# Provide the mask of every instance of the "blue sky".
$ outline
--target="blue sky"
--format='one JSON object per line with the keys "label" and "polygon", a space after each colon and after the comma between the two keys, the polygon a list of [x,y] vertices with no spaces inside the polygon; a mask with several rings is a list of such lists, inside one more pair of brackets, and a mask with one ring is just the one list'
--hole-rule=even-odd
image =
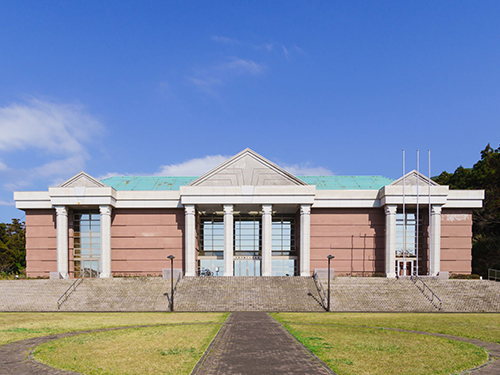
{"label": "blue sky", "polygon": [[113,175],[199,175],[247,146],[295,174],[380,175],[397,179],[401,174],[401,150],[406,148],[407,170],[416,168],[416,149],[421,149],[421,169],[427,171],[427,149],[432,149],[432,174],[472,166],[487,143],[498,148],[500,131],[500,2],[496,1],[170,1],[5,1],[0,10],[0,223],[25,214],[13,207],[12,191],[41,190],[65,180],[82,170],[98,178]]}

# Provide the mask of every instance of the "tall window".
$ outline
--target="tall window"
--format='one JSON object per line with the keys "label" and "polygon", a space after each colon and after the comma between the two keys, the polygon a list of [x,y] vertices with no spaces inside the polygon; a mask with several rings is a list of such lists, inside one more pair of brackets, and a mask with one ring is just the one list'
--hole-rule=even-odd
{"label": "tall window", "polygon": [[293,216],[279,215],[273,216],[272,229],[272,276],[294,276],[297,272],[297,253],[295,243],[295,220]]}
{"label": "tall window", "polygon": [[97,277],[100,273],[101,240],[100,233],[100,216],[99,212],[91,211],[74,212],[73,218],[74,240],[73,254],[74,258],[74,277],[80,277],[84,272],[84,277]]}
{"label": "tall window", "polygon": [[198,274],[205,276],[213,275],[215,276],[224,274],[224,264],[223,260],[224,242],[224,226],[222,216],[203,216],[200,218],[198,238],[199,243],[198,264]]}
{"label": "tall window", "polygon": [[405,257],[416,257],[417,253],[417,225],[418,225],[418,233],[420,237],[419,243],[419,247],[422,248],[422,216],[420,214],[419,223],[417,224],[416,216],[417,216],[415,211],[410,211],[405,213],[406,215],[406,242],[405,239],[405,228],[404,217],[402,213],[397,213],[396,218],[396,257],[403,257],[403,252]]}
{"label": "tall window", "polygon": [[261,249],[262,238],[261,227],[261,216],[239,215],[241,216],[235,216],[234,225],[234,256],[262,256]]}

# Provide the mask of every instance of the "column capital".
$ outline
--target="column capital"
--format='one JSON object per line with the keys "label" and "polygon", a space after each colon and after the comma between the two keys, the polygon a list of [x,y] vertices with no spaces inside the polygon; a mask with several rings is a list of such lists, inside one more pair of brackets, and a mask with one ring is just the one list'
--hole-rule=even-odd
{"label": "column capital", "polygon": [[195,213],[195,205],[185,205],[184,207],[185,211],[185,215],[194,215]]}
{"label": "column capital", "polygon": [[431,211],[432,215],[441,215],[442,211],[442,205],[432,205]]}
{"label": "column capital", "polygon": [[56,215],[59,216],[68,216],[68,208],[65,206],[54,206],[54,207],[56,211]]}
{"label": "column capital", "polygon": [[395,215],[397,212],[397,205],[387,205],[383,207],[386,209],[385,210],[385,214],[388,215]]}
{"label": "column capital", "polygon": [[233,205],[231,204],[227,205],[223,205],[223,210],[225,215],[228,214],[233,214]]}
{"label": "column capital", "polygon": [[109,205],[101,205],[99,206],[100,214],[103,215],[111,215],[112,211],[112,207]]}
{"label": "column capital", "polygon": [[272,205],[269,205],[265,204],[267,205],[262,205],[262,212],[263,216],[264,214],[268,215],[272,214]]}
{"label": "column capital", "polygon": [[311,205],[307,204],[300,206],[300,214],[303,215],[309,215],[311,211]]}

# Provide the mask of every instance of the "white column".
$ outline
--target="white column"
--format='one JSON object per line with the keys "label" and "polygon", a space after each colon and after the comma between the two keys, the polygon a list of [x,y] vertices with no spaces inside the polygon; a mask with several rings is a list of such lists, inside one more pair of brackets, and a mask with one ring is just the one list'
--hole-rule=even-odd
{"label": "white column", "polygon": [[101,241],[101,269],[100,278],[108,278],[112,277],[111,272],[111,217],[112,207],[108,205],[99,205],[100,213]]}
{"label": "white column", "polygon": [[196,246],[196,230],[195,205],[185,205],[185,255],[184,253],[185,261],[185,276],[196,276],[196,262],[195,258]]}
{"label": "white column", "polygon": [[262,276],[272,276],[272,205],[263,205],[262,208]]}
{"label": "white column", "polygon": [[431,214],[431,238],[429,260],[430,276],[437,276],[440,271],[440,256],[441,234],[441,217],[442,205],[432,205]]}
{"label": "white column", "polygon": [[57,238],[57,270],[61,276],[61,277],[65,279],[69,278],[68,265],[69,262],[68,257],[69,246],[68,239],[68,211],[67,207],[63,206],[55,206],[56,214]]}
{"label": "white column", "polygon": [[300,276],[310,276],[310,215],[311,205],[301,205],[300,210]]}
{"label": "white column", "polygon": [[233,205],[223,205],[224,217],[224,276],[233,276],[234,270],[233,272],[234,236],[234,224],[233,209]]}
{"label": "white column", "polygon": [[397,205],[386,205],[385,208],[386,221],[385,228],[385,272],[387,278],[396,278],[395,265],[396,239],[396,221]]}

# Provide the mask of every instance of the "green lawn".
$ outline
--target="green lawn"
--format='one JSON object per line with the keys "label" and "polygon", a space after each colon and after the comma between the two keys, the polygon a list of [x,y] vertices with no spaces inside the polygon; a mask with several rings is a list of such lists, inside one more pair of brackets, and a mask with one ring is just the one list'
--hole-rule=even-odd
{"label": "green lawn", "polygon": [[440,333],[478,339],[489,342],[500,343],[500,314],[474,314],[418,313],[309,313],[305,314],[299,313],[277,313],[272,315],[282,323],[306,323],[354,326],[397,328],[435,333]]}
{"label": "green lawn", "polygon": [[420,374],[425,375],[454,373],[475,367],[486,362],[487,353],[482,349],[470,344],[432,336],[386,330],[370,327],[387,327],[450,334],[459,336],[479,338],[485,341],[497,342],[500,337],[499,326],[500,314],[378,314],[368,313],[364,314],[350,313],[341,314],[309,313],[275,313],[271,315],[280,322],[300,341],[336,372],[340,375],[373,375]]}
{"label": "green lawn", "polygon": [[37,347],[34,352],[35,359],[50,366],[89,375],[100,374],[132,375],[155,374],[189,374],[203,354],[211,341],[220,328],[222,324],[211,324],[209,325],[183,325],[161,326],[128,329],[116,331],[98,332],[75,336],[46,343]]}
{"label": "green lawn", "polygon": [[[450,374],[478,366],[488,360],[485,351],[470,344],[437,337],[381,329],[380,327],[395,328],[448,334],[479,339],[492,342],[500,342],[500,314],[466,314],[318,313],[273,313],[272,316],[280,322],[305,345],[336,372],[340,375]],[[57,333],[127,326],[150,325],[154,327],[142,327],[113,331],[88,333],[46,343],[35,349],[35,358],[51,366],[88,374],[189,374],[227,317],[228,313],[0,313],[0,345],[14,341]],[[212,324],[178,324],[180,323],[216,323]]]}
{"label": "green lawn", "polygon": [[10,342],[36,337],[59,333],[77,331],[116,327],[143,325],[153,325],[177,323],[209,323],[224,322],[227,317],[228,313],[114,313],[31,313],[0,313],[0,345]]}

